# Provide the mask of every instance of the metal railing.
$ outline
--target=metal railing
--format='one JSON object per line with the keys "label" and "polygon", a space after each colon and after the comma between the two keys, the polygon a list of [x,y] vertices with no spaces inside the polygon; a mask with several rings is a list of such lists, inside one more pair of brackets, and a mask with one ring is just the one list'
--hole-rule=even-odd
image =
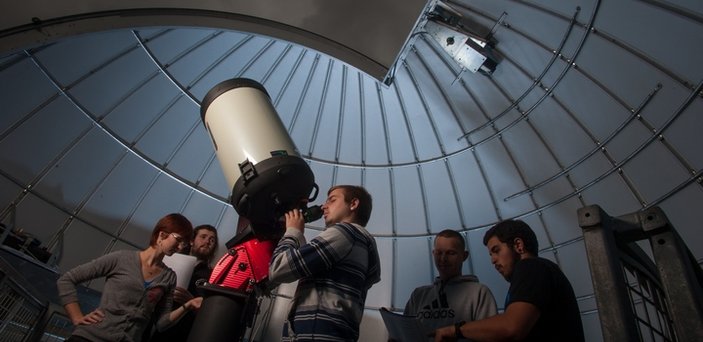
{"label": "metal railing", "polygon": [[[579,226],[583,229],[584,240],[600,318],[604,341],[703,341],[703,271],[660,207],[654,207],[617,217],[611,217],[596,204],[578,209]],[[641,244],[648,241],[651,253],[646,253]]]}

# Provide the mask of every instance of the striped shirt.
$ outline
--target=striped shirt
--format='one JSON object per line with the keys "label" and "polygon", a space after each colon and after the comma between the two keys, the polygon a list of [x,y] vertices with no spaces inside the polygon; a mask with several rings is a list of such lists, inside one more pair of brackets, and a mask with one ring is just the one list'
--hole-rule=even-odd
{"label": "striped shirt", "polygon": [[375,239],[362,226],[348,223],[339,223],[327,228],[307,244],[301,230],[288,228],[274,252],[269,269],[269,279],[272,285],[299,281],[289,314],[283,329],[283,341],[354,341],[358,339],[361,319],[368,289],[380,279],[380,263]]}

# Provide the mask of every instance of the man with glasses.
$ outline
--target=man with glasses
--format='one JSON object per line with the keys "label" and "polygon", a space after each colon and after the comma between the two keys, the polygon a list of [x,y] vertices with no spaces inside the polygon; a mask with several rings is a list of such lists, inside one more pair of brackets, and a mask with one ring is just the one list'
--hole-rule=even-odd
{"label": "man with glasses", "polygon": [[[188,242],[176,239],[180,244],[181,249],[180,253],[187,254],[196,257],[198,261],[194,269],[187,289],[176,287],[173,294],[174,302],[174,307],[186,302],[195,297],[203,297],[202,291],[197,288],[196,282],[201,279],[208,281],[212,270],[210,264],[217,249],[218,243],[218,237],[216,228],[211,225],[206,224],[195,227],[192,242]],[[170,342],[181,341],[187,341],[189,333],[196,317],[196,313],[191,311],[179,321],[179,322],[163,332],[158,332],[152,337],[151,341],[166,341]]]}

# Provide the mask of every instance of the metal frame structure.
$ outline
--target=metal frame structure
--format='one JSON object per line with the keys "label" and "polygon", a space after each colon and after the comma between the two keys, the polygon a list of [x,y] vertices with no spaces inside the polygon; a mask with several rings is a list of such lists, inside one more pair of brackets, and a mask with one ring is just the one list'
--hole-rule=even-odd
{"label": "metal frame structure", "polygon": [[[703,341],[703,279],[703,273],[685,243],[659,207],[654,207],[617,217],[612,217],[596,204],[578,209],[578,223],[582,229],[603,333],[604,341]],[[651,247],[651,257],[636,242],[648,239]]]}
{"label": "metal frame structure", "polygon": [[[61,305],[52,301],[51,296],[33,285],[32,281],[42,277],[55,281],[55,277],[47,274],[46,269],[38,262],[25,257],[24,267],[17,268],[17,260],[22,257],[20,252],[15,252],[10,248],[3,245],[0,249],[0,342],[9,341],[40,341],[45,342],[62,341],[69,337],[73,330],[73,326],[70,320],[65,314]],[[27,266],[33,263],[39,266],[35,268]],[[29,278],[27,274],[33,274]]]}

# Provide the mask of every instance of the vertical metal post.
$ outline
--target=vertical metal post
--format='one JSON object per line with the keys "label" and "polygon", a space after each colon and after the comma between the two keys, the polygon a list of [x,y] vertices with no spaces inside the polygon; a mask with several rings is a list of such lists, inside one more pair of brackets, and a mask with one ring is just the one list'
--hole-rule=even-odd
{"label": "vertical metal post", "polygon": [[657,207],[653,207],[642,213],[642,230],[648,232],[653,254],[663,288],[669,303],[669,308],[678,341],[703,341],[703,291],[701,282],[700,267],[693,261],[692,255],[679,235],[671,225],[661,209]]}
{"label": "vertical metal post", "polygon": [[609,342],[636,341],[640,339],[637,322],[630,303],[624,275],[619,262],[618,251],[613,230],[607,228],[612,220],[597,204],[578,209],[578,222],[583,231],[584,240],[598,309],[604,341]]}

